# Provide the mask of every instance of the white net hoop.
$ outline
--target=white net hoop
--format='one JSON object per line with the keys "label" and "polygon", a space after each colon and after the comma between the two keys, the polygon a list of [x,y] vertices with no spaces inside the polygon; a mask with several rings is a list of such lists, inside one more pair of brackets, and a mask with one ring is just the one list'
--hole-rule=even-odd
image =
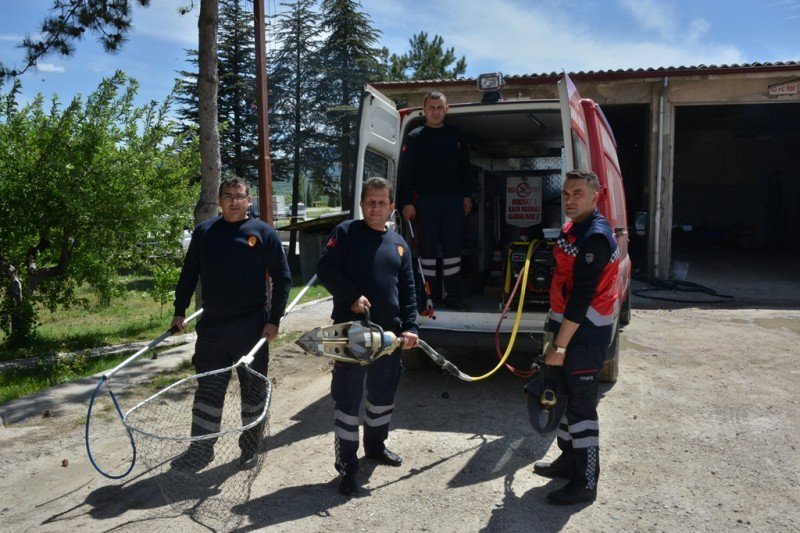
{"label": "white net hoop", "polygon": [[272,394],[272,385],[266,377],[240,361],[237,365],[186,377],[162,389],[130,409],[123,417],[123,423],[134,435],[139,458],[157,482],[163,495],[176,511],[224,521],[231,526],[231,509],[249,502],[252,484],[263,466],[265,455],[264,437],[268,434],[268,412]]}

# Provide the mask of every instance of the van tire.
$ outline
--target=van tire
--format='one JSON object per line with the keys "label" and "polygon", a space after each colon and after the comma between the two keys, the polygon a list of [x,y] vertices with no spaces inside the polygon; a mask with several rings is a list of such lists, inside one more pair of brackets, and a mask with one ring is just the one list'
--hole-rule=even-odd
{"label": "van tire", "polygon": [[609,348],[609,358],[604,361],[600,374],[600,381],[603,382],[615,383],[617,381],[619,369],[620,347],[619,337],[620,333],[619,328],[617,326],[614,338],[610,347]]}
{"label": "van tire", "polygon": [[619,317],[619,321],[621,326],[625,326],[629,324],[631,320],[631,295],[629,291],[628,297],[622,302],[621,310]]}
{"label": "van tire", "polygon": [[413,349],[401,351],[401,355],[402,365],[404,369],[413,371],[418,370],[422,370],[430,366],[432,362],[429,356],[419,348],[415,348]]}

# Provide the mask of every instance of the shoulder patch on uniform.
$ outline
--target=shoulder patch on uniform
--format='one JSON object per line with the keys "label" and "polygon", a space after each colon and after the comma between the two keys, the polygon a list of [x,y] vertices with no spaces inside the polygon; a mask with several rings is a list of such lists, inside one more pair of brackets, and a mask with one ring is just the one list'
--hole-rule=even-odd
{"label": "shoulder patch on uniform", "polygon": [[337,239],[334,237],[330,237],[326,244],[326,248],[335,248],[337,243]]}
{"label": "shoulder patch on uniform", "polygon": [[248,237],[248,245],[251,247],[255,247],[257,242],[257,237],[253,235],[252,235]]}
{"label": "shoulder patch on uniform", "polygon": [[397,249],[398,253],[401,257],[404,255],[404,247],[401,245],[397,245]]}
{"label": "shoulder patch on uniform", "polygon": [[593,262],[594,258],[594,254],[592,253],[586,253],[585,256],[585,260],[587,264],[591,264]]}

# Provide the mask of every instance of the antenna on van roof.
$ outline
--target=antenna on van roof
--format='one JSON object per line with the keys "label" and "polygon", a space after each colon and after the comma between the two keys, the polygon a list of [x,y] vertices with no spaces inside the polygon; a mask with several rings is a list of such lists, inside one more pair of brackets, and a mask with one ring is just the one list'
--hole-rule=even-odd
{"label": "antenna on van roof", "polygon": [[501,90],[505,85],[504,79],[502,73],[499,72],[480,74],[477,81],[478,90],[484,93],[481,102],[484,103],[494,103],[502,100]]}

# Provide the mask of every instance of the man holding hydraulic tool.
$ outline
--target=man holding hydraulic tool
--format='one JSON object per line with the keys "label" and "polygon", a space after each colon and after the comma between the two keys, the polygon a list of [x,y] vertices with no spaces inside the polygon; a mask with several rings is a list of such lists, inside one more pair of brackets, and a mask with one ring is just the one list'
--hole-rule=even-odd
{"label": "man holding hydraulic tool", "polygon": [[[364,219],[347,221],[335,228],[323,250],[317,269],[318,278],[333,296],[333,323],[342,323],[361,320],[368,308],[371,321],[403,338],[402,350],[418,347],[415,284],[408,245],[398,233],[387,230],[386,223],[394,208],[393,190],[389,182],[381,178],[371,178],[363,182],[360,205]],[[338,488],[340,493],[349,496],[357,492],[357,483],[360,412],[366,377],[366,408],[363,436],[365,456],[391,466],[399,466],[403,460],[385,447],[394,406],[394,398],[401,370],[400,349],[365,366],[336,362],[333,369],[331,391],[335,404],[335,466],[341,476]]]}

